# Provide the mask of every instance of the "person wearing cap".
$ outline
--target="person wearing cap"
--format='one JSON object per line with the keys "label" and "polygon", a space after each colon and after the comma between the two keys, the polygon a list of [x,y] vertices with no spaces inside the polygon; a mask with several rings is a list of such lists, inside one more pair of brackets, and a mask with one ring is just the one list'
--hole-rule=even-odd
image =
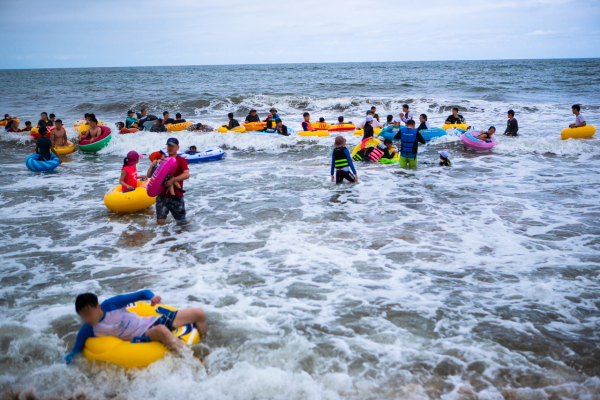
{"label": "person wearing cap", "polygon": [[260,119],[258,115],[257,116],[257,112],[255,109],[251,109],[248,115],[245,120],[246,123],[260,122]]}
{"label": "person wearing cap", "polygon": [[394,136],[400,132],[401,128],[401,120],[400,118],[396,118],[393,120],[393,124],[388,126],[381,131],[378,135],[379,136],[384,136],[386,133],[391,132]]}
{"label": "person wearing cap", "polygon": [[[335,178],[336,184],[343,183],[344,179],[348,179],[349,183],[354,183],[358,181],[358,176],[352,161],[351,155],[349,151],[345,146],[346,142],[345,138],[341,136],[337,136],[335,139],[334,149],[332,154],[331,173],[331,180],[334,181],[334,170],[335,172]],[[349,172],[351,168],[352,172]]]}
{"label": "person wearing cap", "polygon": [[134,127],[137,127],[137,119],[133,110],[129,110],[127,114],[128,115],[126,120],[125,122],[125,126],[126,128],[130,128],[135,124],[136,126]]}
{"label": "person wearing cap", "polygon": [[420,120],[420,124],[418,128],[417,129],[418,131],[431,129],[429,122],[426,120],[428,119],[426,114],[421,114],[419,117]]}
{"label": "person wearing cap", "polygon": [[177,166],[173,176],[164,183],[165,187],[169,188],[174,186],[174,196],[168,190],[157,196],[156,201],[157,224],[164,224],[164,223],[170,211],[175,220],[185,222],[186,218],[185,202],[184,201],[183,181],[189,179],[190,175],[187,160],[178,155],[179,145],[178,139],[170,137],[167,141],[167,155],[176,159]]}
{"label": "person wearing cap", "polygon": [[417,165],[418,144],[420,143],[425,144],[426,142],[420,133],[415,128],[415,122],[412,120],[408,120],[406,129],[400,131],[396,134],[395,139],[401,139],[400,156],[400,167],[416,167]]}
{"label": "person wearing cap", "polygon": [[401,107],[403,108],[403,112],[399,113],[399,116],[404,123],[406,123],[410,120],[413,120],[413,116],[412,112],[409,111],[409,107],[408,104],[405,104]]}
{"label": "person wearing cap", "polygon": [[[124,162],[119,182],[122,186],[122,192],[124,193],[135,190],[137,187],[138,176],[137,175],[137,169],[136,165],[139,161],[139,159],[143,157],[135,151],[129,151],[126,158],[124,158]],[[138,178],[141,179],[146,179],[146,175]]]}
{"label": "person wearing cap", "polygon": [[369,117],[371,118],[370,121],[372,121],[372,126],[375,128],[382,128],[383,126],[378,120],[373,117],[373,113],[374,114],[370,109],[368,112],[367,110],[367,115],[366,119],[357,126],[357,129],[363,129]]}
{"label": "person wearing cap", "polygon": [[277,110],[275,108],[271,108],[270,110],[270,114],[273,121],[277,121],[275,120],[280,119],[280,117],[277,113]]}
{"label": "person wearing cap", "polygon": [[443,150],[444,151],[438,151],[438,152],[440,155],[440,160],[441,160],[439,164],[441,166],[451,166],[451,163],[449,159],[449,154],[447,151]]}

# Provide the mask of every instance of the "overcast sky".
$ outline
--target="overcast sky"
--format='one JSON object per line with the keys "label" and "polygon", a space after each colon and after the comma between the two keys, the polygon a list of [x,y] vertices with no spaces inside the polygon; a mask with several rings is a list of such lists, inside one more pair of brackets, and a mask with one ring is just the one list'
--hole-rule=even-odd
{"label": "overcast sky", "polygon": [[240,1],[236,0],[197,1],[189,0],[118,0],[74,1],[0,0],[0,34],[2,46],[0,68],[90,67],[276,63],[393,61],[600,57],[600,4],[598,0],[535,0],[507,1],[469,0],[465,1],[429,0],[408,1],[390,0],[361,1],[345,0]]}

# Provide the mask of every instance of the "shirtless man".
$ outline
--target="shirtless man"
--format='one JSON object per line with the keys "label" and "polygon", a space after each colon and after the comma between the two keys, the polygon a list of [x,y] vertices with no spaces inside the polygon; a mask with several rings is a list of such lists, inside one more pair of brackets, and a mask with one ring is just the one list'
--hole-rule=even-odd
{"label": "shirtless man", "polygon": [[94,139],[98,138],[102,135],[102,131],[100,127],[97,125],[98,123],[97,119],[95,117],[91,117],[88,122],[90,126],[88,130],[81,133],[80,140],[88,139],[91,141]]}
{"label": "shirtless man", "polygon": [[55,127],[56,127],[51,133],[51,139],[53,146],[67,146],[67,135],[61,119],[57,119],[55,122]]}

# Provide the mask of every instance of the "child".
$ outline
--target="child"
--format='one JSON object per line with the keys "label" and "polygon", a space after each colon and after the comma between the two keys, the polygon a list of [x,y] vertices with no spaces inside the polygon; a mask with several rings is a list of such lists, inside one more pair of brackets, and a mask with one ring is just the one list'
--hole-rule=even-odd
{"label": "child", "polygon": [[376,107],[374,106],[372,106],[370,110],[370,111],[367,112],[367,114],[371,113],[374,119],[378,121],[379,123],[379,116],[376,112]]}
{"label": "child", "polygon": [[325,118],[324,117],[320,117],[319,119],[319,123],[325,123]]}
{"label": "child", "polygon": [[446,151],[440,151],[438,152],[440,155],[440,159],[441,161],[439,163],[440,166],[451,166],[451,163],[449,159],[449,153]]}
{"label": "child", "polygon": [[[134,127],[137,128],[137,119],[135,114],[133,110],[129,110],[127,114],[128,115],[126,120],[125,123],[125,127],[128,128]],[[118,129],[122,129],[122,126],[121,128]]]}
{"label": "child", "polygon": [[32,125],[31,121],[26,121],[25,124],[25,128],[24,128],[20,131],[25,132],[31,132],[32,126]]}
{"label": "child", "polygon": [[304,120],[302,123],[302,127],[303,131],[313,131],[315,130],[310,122],[310,114],[307,112],[306,111],[303,115]]}
{"label": "child", "polygon": [[417,166],[418,143],[426,144],[426,142],[422,136],[415,127],[415,123],[412,119],[406,122],[407,129],[401,131],[394,137],[401,140],[400,163],[400,167],[408,167],[412,168]]}
{"label": "child", "polygon": [[405,103],[402,107],[403,111],[399,115],[402,121],[406,123],[410,120],[413,120],[413,117],[412,112],[409,111],[409,106],[406,104]]}
{"label": "child", "polygon": [[53,144],[53,146],[67,146],[67,142],[68,142],[66,131],[63,126],[62,121],[61,119],[56,119],[55,124],[56,128],[51,132],[51,137],[50,137]]}
{"label": "child", "polygon": [[492,135],[495,133],[496,129],[494,126],[492,126],[487,130],[489,131],[482,130],[478,136],[477,135],[477,139],[479,139],[489,143],[491,140]]}
{"label": "child", "polygon": [[276,119],[275,123],[276,123],[275,131],[276,133],[284,136],[288,136],[288,130],[287,126],[283,125],[283,123],[281,119]]}
{"label": "child", "polygon": [[383,143],[385,145],[386,149],[384,151],[384,155],[383,153],[382,158],[392,159],[397,152],[397,150],[393,145],[393,143],[391,139],[385,139]]}
{"label": "child", "polygon": [[388,126],[381,131],[378,135],[379,136],[384,136],[387,132],[391,132],[394,136],[401,130],[401,120],[400,118],[396,118],[393,120],[393,124]]}
{"label": "child", "polygon": [[427,116],[426,114],[422,114],[419,116],[420,122],[420,124],[418,128],[417,129],[418,131],[422,130],[426,130],[431,129],[430,126],[430,125],[427,120]]}
{"label": "child", "polygon": [[265,121],[266,123],[265,127],[261,130],[264,132],[268,132],[266,131],[271,130],[272,133],[274,121],[271,114],[269,114],[266,119]]}
{"label": "child", "polygon": [[[344,119],[344,118],[345,117],[341,116],[339,117],[338,118],[338,124],[345,124]],[[349,121],[346,123],[351,124],[352,124],[352,121]]]}
{"label": "child", "polygon": [[46,137],[47,131],[47,127],[40,127],[39,130],[40,138],[37,139],[36,144],[36,151],[39,155],[39,161],[49,161],[52,157],[50,153],[52,151],[59,159],[59,163],[63,163],[60,157],[54,148],[50,139]]}
{"label": "child", "polygon": [[203,310],[199,308],[187,309],[172,311],[161,308],[157,310],[163,316],[142,317],[126,310],[128,304],[144,300],[149,300],[151,305],[155,306],[162,301],[162,297],[154,295],[149,289],[131,294],[116,296],[106,300],[99,304],[96,294],[88,293],[78,295],[75,302],[75,310],[84,323],[78,333],[75,344],[71,352],[65,358],[68,365],[74,356],[83,349],[86,340],[93,337],[110,336],[117,337],[125,341],[131,341],[135,338],[143,337],[155,341],[159,341],[171,350],[180,350],[183,346],[183,342],[174,336],[170,331],[188,324],[194,324],[202,337],[206,332],[206,316]]}
{"label": "child", "polygon": [[228,114],[229,122],[227,125],[223,125],[229,130],[231,130],[235,128],[240,126],[239,122],[235,119],[234,120],[234,116],[233,112]]}
{"label": "child", "polygon": [[[119,183],[122,185],[122,192],[124,193],[132,191],[137,188],[138,175],[137,177],[137,169],[136,165],[142,157],[141,155],[134,151],[130,151],[127,156],[124,160],[124,164],[122,170]],[[142,179],[146,179],[146,175],[139,178]]]}
{"label": "child", "polygon": [[514,113],[515,114],[513,110],[509,110],[507,113],[508,120],[507,123],[507,128],[504,134],[504,135],[509,136],[518,136],[518,125],[517,121],[514,117]]}
{"label": "child", "polygon": [[275,108],[271,108],[270,111],[271,114],[270,115],[273,121],[274,121],[281,118],[280,117],[277,113],[277,110]]}
{"label": "child", "polygon": [[194,155],[198,153],[196,146],[190,146],[189,150],[185,153],[192,155]]}
{"label": "child", "polygon": [[393,115],[388,115],[386,118],[386,123],[383,124],[383,128],[385,128],[389,126],[393,125],[393,119],[394,119]]}
{"label": "child", "polygon": [[159,164],[166,158],[166,154],[161,150],[162,151],[155,152],[151,154],[150,153],[149,159],[151,162],[151,164],[147,172],[147,177],[151,177],[154,173]]}
{"label": "child", "polygon": [[21,130],[19,128],[19,121],[15,119],[11,120],[12,121],[6,122],[10,125],[7,125],[6,132],[21,132]]}
{"label": "child", "polygon": [[5,127],[5,131],[7,131],[12,127],[12,123],[14,119],[14,118],[9,115],[10,114],[5,114],[5,118],[1,121],[5,121],[6,122]]}
{"label": "child", "polygon": [[[337,136],[335,140],[334,149],[332,154],[331,177],[332,183],[334,180],[334,169],[335,173],[336,184],[343,183],[344,179],[348,179],[349,183],[354,183],[358,181],[358,176],[352,161],[350,153],[345,146],[346,142],[345,138],[341,136]],[[351,168],[352,174],[350,171]]]}
{"label": "child", "polygon": [[570,124],[569,127],[572,128],[582,127],[586,126],[586,122],[584,117],[580,113],[580,105],[576,105],[578,104],[572,106],[572,112],[576,117],[576,119],[574,124]]}

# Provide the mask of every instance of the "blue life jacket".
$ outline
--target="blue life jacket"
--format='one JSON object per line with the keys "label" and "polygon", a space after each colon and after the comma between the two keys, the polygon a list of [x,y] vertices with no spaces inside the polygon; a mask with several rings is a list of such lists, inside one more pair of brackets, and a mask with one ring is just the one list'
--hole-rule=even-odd
{"label": "blue life jacket", "polygon": [[417,153],[418,146],[417,143],[417,129],[402,129],[401,134],[401,155],[406,158],[414,158]]}

